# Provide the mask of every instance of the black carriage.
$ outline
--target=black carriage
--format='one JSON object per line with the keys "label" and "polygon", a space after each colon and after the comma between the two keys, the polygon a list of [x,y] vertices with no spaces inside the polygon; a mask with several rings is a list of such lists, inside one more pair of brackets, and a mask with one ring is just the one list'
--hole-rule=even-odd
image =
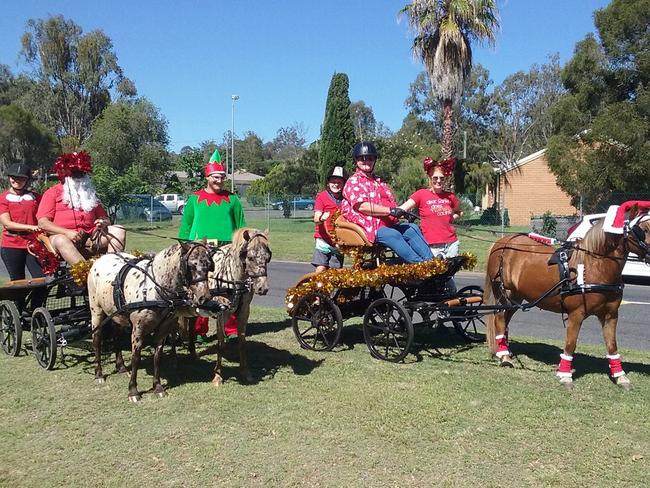
{"label": "black carriage", "polygon": [[12,356],[18,356],[22,349],[25,333],[31,334],[31,350],[41,368],[53,369],[57,355],[57,348],[66,346],[70,342],[87,337],[90,332],[90,313],[86,288],[78,287],[74,282],[67,266],[61,265],[54,276],[11,281],[0,287],[0,342],[4,352]]}
{"label": "black carriage", "polygon": [[[310,273],[302,277],[294,288],[290,290],[287,299],[295,336],[302,347],[317,351],[328,351],[338,346],[344,321],[363,315],[363,334],[370,353],[378,359],[395,362],[403,360],[409,352],[413,342],[415,326],[435,327],[450,326],[466,340],[473,342],[484,340],[484,323],[480,312],[483,290],[477,286],[468,286],[455,291],[451,279],[463,266],[468,265],[469,256],[451,258],[438,266],[443,271],[424,278],[414,279],[404,278],[412,265],[391,264],[395,260],[388,249],[373,246],[365,237],[365,233],[357,226],[338,217],[334,223],[334,236],[339,247],[353,249],[358,258],[352,271],[382,273],[386,266],[401,266],[402,272],[398,279],[393,279],[379,280],[377,284],[358,286],[339,286],[326,293],[319,288],[330,290],[331,286],[321,286],[328,277]],[[350,276],[351,270],[331,270],[327,273],[346,273]]]}

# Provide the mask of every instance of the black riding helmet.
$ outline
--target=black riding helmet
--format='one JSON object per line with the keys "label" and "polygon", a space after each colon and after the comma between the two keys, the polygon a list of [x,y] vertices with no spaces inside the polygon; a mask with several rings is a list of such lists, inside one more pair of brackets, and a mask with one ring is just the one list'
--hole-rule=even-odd
{"label": "black riding helmet", "polygon": [[31,171],[29,167],[26,163],[13,163],[8,167],[6,172],[8,176],[16,177],[29,178],[31,177]]}
{"label": "black riding helmet", "polygon": [[374,156],[376,159],[378,155],[376,148],[373,143],[367,142],[362,142],[356,143],[353,149],[353,159],[356,161],[359,156]]}

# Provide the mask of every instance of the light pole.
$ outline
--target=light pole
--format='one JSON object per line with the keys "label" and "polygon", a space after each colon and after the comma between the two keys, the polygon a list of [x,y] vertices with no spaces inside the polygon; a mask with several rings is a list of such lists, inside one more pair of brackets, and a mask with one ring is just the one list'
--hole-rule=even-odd
{"label": "light pole", "polygon": [[231,95],[232,104],[231,117],[231,166],[232,164],[231,171],[232,180],[231,183],[231,190],[234,194],[235,176],[235,168],[234,145],[234,113],[235,101],[239,99],[239,95]]}

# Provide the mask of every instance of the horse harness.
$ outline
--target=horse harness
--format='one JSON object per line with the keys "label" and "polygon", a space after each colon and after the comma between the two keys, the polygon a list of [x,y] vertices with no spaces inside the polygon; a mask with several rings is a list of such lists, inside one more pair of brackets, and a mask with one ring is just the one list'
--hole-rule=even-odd
{"label": "horse harness", "polygon": [[[497,274],[490,280],[498,286],[501,294],[509,303],[503,307],[513,309],[519,309],[526,311],[532,308],[545,299],[554,294],[559,294],[561,302],[563,322],[566,326],[564,299],[568,296],[579,294],[583,295],[583,304],[586,312],[586,293],[604,292],[623,293],[624,283],[609,284],[595,283],[584,283],[584,273],[579,273],[577,269],[569,266],[569,261],[574,251],[578,249],[591,252],[580,248],[573,241],[565,241],[553,254],[548,261],[548,265],[558,265],[559,281],[535,301],[528,303],[518,303],[508,296],[503,280],[504,254],[508,247],[504,246],[499,257],[499,268]],[[641,249],[648,252],[648,246],[644,243],[645,233],[637,224],[630,229]],[[626,224],[624,238],[627,247],[627,231],[628,227]]]}
{"label": "horse harness", "polygon": [[[128,313],[135,310],[152,309],[164,309],[166,312],[163,321],[168,319],[173,313],[176,308],[186,305],[188,302],[186,298],[180,297],[177,292],[170,296],[169,291],[157,282],[153,274],[151,267],[153,260],[150,256],[142,256],[133,258],[122,258],[124,262],[112,284],[113,288],[113,300],[117,310],[105,318],[102,322],[102,326],[115,316]],[[144,300],[139,302],[127,303],[124,294],[124,285],[127,274],[133,269],[137,269],[144,274],[146,278],[150,279],[159,293],[165,298],[161,300],[147,300],[147,288],[144,289]],[[189,272],[188,267],[188,263],[189,257],[194,249],[201,244],[197,244],[191,248],[188,252],[182,255],[180,269],[182,276],[186,277]],[[197,278],[188,280],[187,285],[203,282],[208,280],[207,276],[204,278]],[[143,261],[149,261],[144,268],[137,265]]]}

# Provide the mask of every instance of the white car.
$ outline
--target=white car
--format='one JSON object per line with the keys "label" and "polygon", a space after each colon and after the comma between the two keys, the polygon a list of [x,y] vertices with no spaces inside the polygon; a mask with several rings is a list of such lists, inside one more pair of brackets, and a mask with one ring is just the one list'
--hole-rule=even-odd
{"label": "white car", "polygon": [[[650,284],[650,266],[641,261],[636,254],[630,253],[628,257],[622,273],[624,277],[633,278]],[[575,224],[568,229],[567,241],[574,241],[583,238],[587,232],[597,221],[601,220],[605,217],[606,213],[593,214],[585,215]]]}
{"label": "white car", "polygon": [[182,195],[176,194],[163,194],[155,197],[158,201],[164,205],[170,212],[175,213],[183,214],[185,204],[185,200]]}

